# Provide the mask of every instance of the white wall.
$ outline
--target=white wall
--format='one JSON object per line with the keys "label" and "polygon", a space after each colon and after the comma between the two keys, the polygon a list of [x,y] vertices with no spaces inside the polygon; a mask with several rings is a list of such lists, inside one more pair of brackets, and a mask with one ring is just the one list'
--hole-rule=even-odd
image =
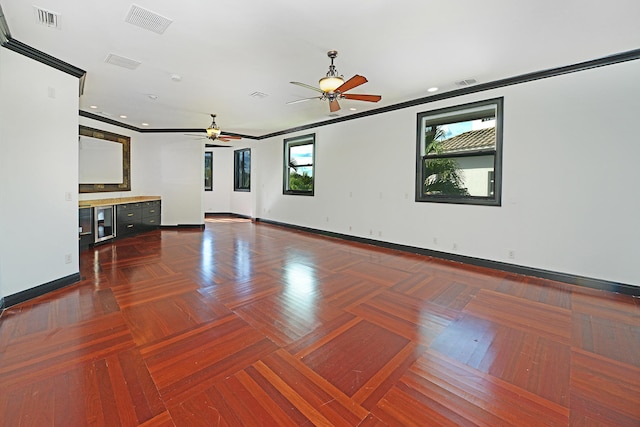
{"label": "white wall", "polygon": [[210,148],[205,151],[212,151],[212,159],[213,191],[203,191],[203,205],[205,213],[227,213],[231,212],[231,195],[233,191],[233,148]]}
{"label": "white wall", "polygon": [[202,203],[202,193],[204,189],[204,142],[200,140],[194,140],[173,134],[143,134],[149,150],[155,150],[160,156],[160,194],[162,198],[162,225],[204,225],[204,211]]}
{"label": "white wall", "polygon": [[[636,266],[640,247],[640,224],[637,219],[640,211],[640,178],[637,118],[640,107],[640,60],[624,63],[479,93],[308,130],[301,133],[317,133],[315,197],[282,195],[282,147],[284,136],[258,142],[253,150],[253,189],[260,189],[254,200],[253,216],[290,224],[558,272],[629,284],[640,285],[640,271]],[[414,202],[416,113],[500,96],[504,96],[503,186],[501,207],[422,203]],[[515,260],[508,257],[509,251],[515,251]]]}
{"label": "white wall", "polygon": [[251,176],[250,191],[234,191],[234,162],[233,151],[231,154],[230,164],[232,169],[230,176],[230,182],[228,185],[231,190],[230,199],[230,212],[237,214],[252,217],[257,216],[255,209],[257,197],[258,197],[263,188],[262,184],[256,174],[260,160],[260,157],[256,154],[257,148],[261,146],[261,142],[251,141],[243,139],[241,142],[234,144],[234,150],[249,148],[251,149]]}
{"label": "white wall", "polygon": [[[0,76],[0,240],[0,293],[6,297],[33,287],[78,273],[78,138],[78,79],[6,49],[0,48],[1,71]],[[65,255],[71,255],[71,263],[65,263]]]}

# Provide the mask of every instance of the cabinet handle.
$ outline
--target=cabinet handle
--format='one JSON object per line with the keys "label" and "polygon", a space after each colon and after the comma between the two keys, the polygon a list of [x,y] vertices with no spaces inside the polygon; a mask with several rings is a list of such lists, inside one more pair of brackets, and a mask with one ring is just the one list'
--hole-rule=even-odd
{"label": "cabinet handle", "polygon": [[133,213],[129,213],[130,214],[126,215],[130,217],[134,215]]}
{"label": "cabinet handle", "polygon": [[148,212],[152,213],[155,213],[155,210],[153,209]]}
{"label": "cabinet handle", "polygon": [[153,223],[155,222],[155,220],[151,220],[148,222]]}
{"label": "cabinet handle", "polygon": [[135,226],[133,224],[129,224],[128,226],[127,224],[127,228],[132,228]]}

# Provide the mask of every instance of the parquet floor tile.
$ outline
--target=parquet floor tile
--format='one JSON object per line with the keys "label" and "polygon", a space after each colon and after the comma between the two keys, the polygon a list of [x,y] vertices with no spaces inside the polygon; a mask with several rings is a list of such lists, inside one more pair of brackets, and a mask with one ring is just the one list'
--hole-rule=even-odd
{"label": "parquet floor tile", "polygon": [[212,383],[245,367],[271,352],[276,350],[277,346],[237,316],[233,314],[226,317],[168,337],[165,340],[141,347],[141,353],[152,377],[162,396],[167,402],[183,400],[198,390],[205,389]]}
{"label": "parquet floor tile", "polygon": [[601,356],[580,350],[574,350],[572,354],[571,385],[571,400],[570,405],[573,410],[571,414],[571,421],[573,425],[596,425],[627,426],[640,425],[640,368],[613,361]]}
{"label": "parquet floor tile", "polygon": [[[358,391],[377,373],[381,370],[405,347],[409,344],[409,340],[390,331],[364,320],[352,326],[303,357],[302,361],[350,397]],[[380,342],[384,342],[385,346],[380,346]]]}
{"label": "parquet floor tile", "polygon": [[166,228],[96,246],[81,254],[81,282],[5,309],[0,318],[0,426],[361,426],[640,426],[640,299],[316,235],[239,218],[219,217],[206,218],[204,230]]}

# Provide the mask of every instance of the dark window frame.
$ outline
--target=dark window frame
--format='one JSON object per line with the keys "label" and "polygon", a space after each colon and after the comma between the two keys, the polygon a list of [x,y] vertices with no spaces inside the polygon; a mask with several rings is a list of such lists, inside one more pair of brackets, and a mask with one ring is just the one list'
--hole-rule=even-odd
{"label": "dark window frame", "polygon": [[[416,163],[415,202],[427,202],[478,205],[495,206],[501,206],[502,160],[503,132],[503,120],[504,102],[503,97],[491,99],[423,112],[417,114]],[[493,195],[483,196],[460,195],[426,194],[423,189],[426,178],[425,159],[445,159],[466,158],[493,155],[494,159],[493,168]],[[483,118],[486,114],[485,110],[493,105],[495,109],[495,149],[489,149],[443,154],[425,156],[423,152],[424,125],[426,122],[430,126],[436,126],[461,122]],[[473,109],[481,111],[468,111]]]}
{"label": "dark window frame", "polygon": [[[283,168],[283,194],[295,195],[314,196],[315,189],[316,161],[316,135],[313,133],[284,139]],[[311,190],[294,190],[289,188],[290,184],[290,151],[291,147],[302,146],[305,145],[312,145],[312,164],[296,165],[302,167],[311,167],[313,171],[311,175],[312,181]]]}
{"label": "dark window frame", "polygon": [[[245,192],[250,192],[251,188],[251,148],[245,148],[234,151],[234,191]],[[248,174],[245,170],[245,164],[248,160],[249,164],[249,169]]]}
{"label": "dark window frame", "polygon": [[205,151],[204,156],[204,191],[213,191],[212,160],[212,155],[213,153],[209,151]]}

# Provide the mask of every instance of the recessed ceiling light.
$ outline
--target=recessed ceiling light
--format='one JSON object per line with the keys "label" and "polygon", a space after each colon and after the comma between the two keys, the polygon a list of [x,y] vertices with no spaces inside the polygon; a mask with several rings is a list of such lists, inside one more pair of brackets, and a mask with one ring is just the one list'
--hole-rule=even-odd
{"label": "recessed ceiling light", "polygon": [[156,101],[158,98],[158,96],[154,94],[149,94],[147,95],[150,100]]}
{"label": "recessed ceiling light", "polygon": [[149,124],[147,123],[143,123],[140,125],[145,126],[149,126]]}
{"label": "recessed ceiling light", "polygon": [[432,87],[426,90],[429,92],[435,92],[440,88],[436,87]]}
{"label": "recessed ceiling light", "polygon": [[176,74],[172,74],[170,77],[172,81],[176,82],[180,82],[181,80],[182,79],[180,75]]}
{"label": "recessed ceiling light", "polygon": [[118,117],[125,119],[128,117],[125,115],[121,115]]}
{"label": "recessed ceiling light", "polygon": [[91,105],[90,108],[93,109],[97,109],[98,107],[94,105]]}
{"label": "recessed ceiling light", "polygon": [[353,107],[349,108],[350,111],[357,111],[357,109]]}

